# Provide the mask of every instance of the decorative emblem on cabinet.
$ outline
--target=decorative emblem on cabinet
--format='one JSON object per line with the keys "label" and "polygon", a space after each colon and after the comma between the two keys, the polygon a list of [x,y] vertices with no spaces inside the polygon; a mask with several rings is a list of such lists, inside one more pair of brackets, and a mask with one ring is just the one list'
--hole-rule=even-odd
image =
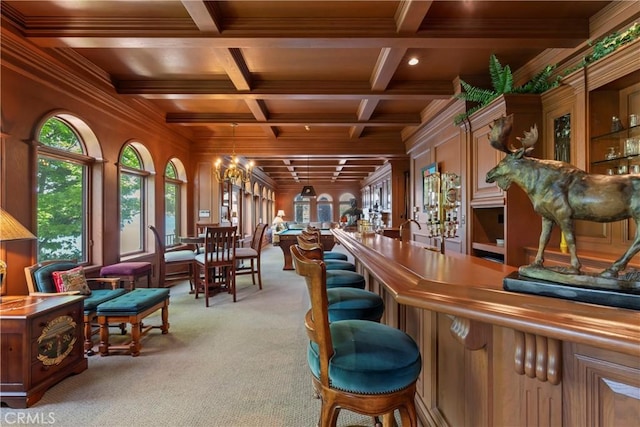
{"label": "decorative emblem on cabinet", "polygon": [[562,350],[561,341],[529,333],[525,333],[518,331],[514,331],[515,335],[514,357],[515,365],[515,371],[521,375],[526,375],[531,378],[536,378],[542,382],[549,381],[549,383],[556,385],[561,383]]}
{"label": "decorative emblem on cabinet", "polygon": [[71,316],[64,315],[55,318],[46,324],[37,340],[38,344],[38,352],[37,359],[41,361],[45,366],[56,365],[60,364],[71,352],[76,342],[76,323]]}

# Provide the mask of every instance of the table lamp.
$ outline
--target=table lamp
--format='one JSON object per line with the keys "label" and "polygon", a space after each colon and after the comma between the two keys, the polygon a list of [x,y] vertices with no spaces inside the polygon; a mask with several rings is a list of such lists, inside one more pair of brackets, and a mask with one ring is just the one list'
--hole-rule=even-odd
{"label": "table lamp", "polygon": [[[2,208],[0,208],[0,242],[3,242],[15,240],[19,240],[36,239],[36,237],[11,215]],[[1,287],[0,295],[5,295],[5,280],[7,265],[3,260],[0,260],[0,289]]]}
{"label": "table lamp", "polygon": [[275,216],[284,217],[285,215],[285,214],[284,210],[278,210],[277,215]]}

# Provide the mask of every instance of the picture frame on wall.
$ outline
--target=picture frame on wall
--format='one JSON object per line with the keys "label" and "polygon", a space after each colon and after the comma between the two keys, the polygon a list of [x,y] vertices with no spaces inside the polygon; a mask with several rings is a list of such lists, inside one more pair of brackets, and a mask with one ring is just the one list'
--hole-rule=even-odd
{"label": "picture frame on wall", "polygon": [[423,213],[427,213],[428,211],[427,203],[428,199],[428,189],[429,187],[427,177],[438,172],[438,166],[437,161],[428,165],[421,169],[421,173],[423,189],[423,201],[422,203]]}

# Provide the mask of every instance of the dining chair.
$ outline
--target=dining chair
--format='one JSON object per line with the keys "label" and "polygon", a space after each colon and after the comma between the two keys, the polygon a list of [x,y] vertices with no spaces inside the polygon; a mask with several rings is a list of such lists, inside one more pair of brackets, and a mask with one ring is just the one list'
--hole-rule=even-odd
{"label": "dining chair", "polygon": [[203,291],[205,298],[205,305],[209,308],[209,302],[210,290],[215,289],[218,291],[225,289],[233,295],[233,301],[236,301],[235,279],[236,261],[236,236],[237,226],[226,226],[222,227],[206,227],[203,252],[195,255],[196,269],[195,299],[198,298],[200,291]]}
{"label": "dining chair", "polygon": [[[164,287],[167,280],[166,269],[173,266],[182,266],[187,269],[187,272],[191,291],[194,287],[195,251],[186,249],[167,250],[163,240],[155,226],[149,224],[149,228],[152,232],[154,236],[156,253],[158,260],[159,272],[158,277],[159,283],[159,287]],[[180,279],[185,276],[176,276],[170,278],[173,280]]]}
{"label": "dining chair", "polygon": [[340,320],[329,323],[326,281],[326,266],[324,261],[306,259],[294,244],[290,249],[296,272],[305,278],[312,306],[305,316],[305,326],[310,340],[307,349],[307,359],[315,389],[321,399],[319,427],[336,427],[340,410],[344,409],[374,417],[378,426],[378,417],[382,417],[383,425],[395,425],[394,412],[398,410],[403,426],[417,427],[415,403],[416,383],[421,370],[422,362],[418,346],[409,335],[391,326],[365,320]]}
{"label": "dining chair", "polygon": [[244,264],[236,268],[236,275],[252,274],[252,284],[256,284],[255,277],[257,274],[259,289],[262,289],[261,270],[261,255],[264,235],[267,228],[267,224],[258,224],[255,229],[252,238],[250,248],[240,247],[236,249],[236,260],[240,263],[244,261],[249,261],[250,265],[244,268]]}

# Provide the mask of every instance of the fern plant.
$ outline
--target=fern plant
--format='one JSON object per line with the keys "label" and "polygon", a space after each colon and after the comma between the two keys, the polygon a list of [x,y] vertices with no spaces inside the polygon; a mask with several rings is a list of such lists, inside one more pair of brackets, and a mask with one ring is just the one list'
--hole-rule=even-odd
{"label": "fern plant", "polygon": [[489,72],[493,89],[486,89],[475,87],[462,80],[460,81],[463,92],[457,95],[456,98],[477,104],[454,118],[454,124],[459,125],[471,115],[482,108],[501,95],[511,93],[541,93],[553,87],[557,86],[559,79],[550,80],[550,78],[555,66],[547,66],[530,80],[521,86],[513,87],[513,76],[509,66],[503,66],[494,54],[491,54],[489,64]]}

